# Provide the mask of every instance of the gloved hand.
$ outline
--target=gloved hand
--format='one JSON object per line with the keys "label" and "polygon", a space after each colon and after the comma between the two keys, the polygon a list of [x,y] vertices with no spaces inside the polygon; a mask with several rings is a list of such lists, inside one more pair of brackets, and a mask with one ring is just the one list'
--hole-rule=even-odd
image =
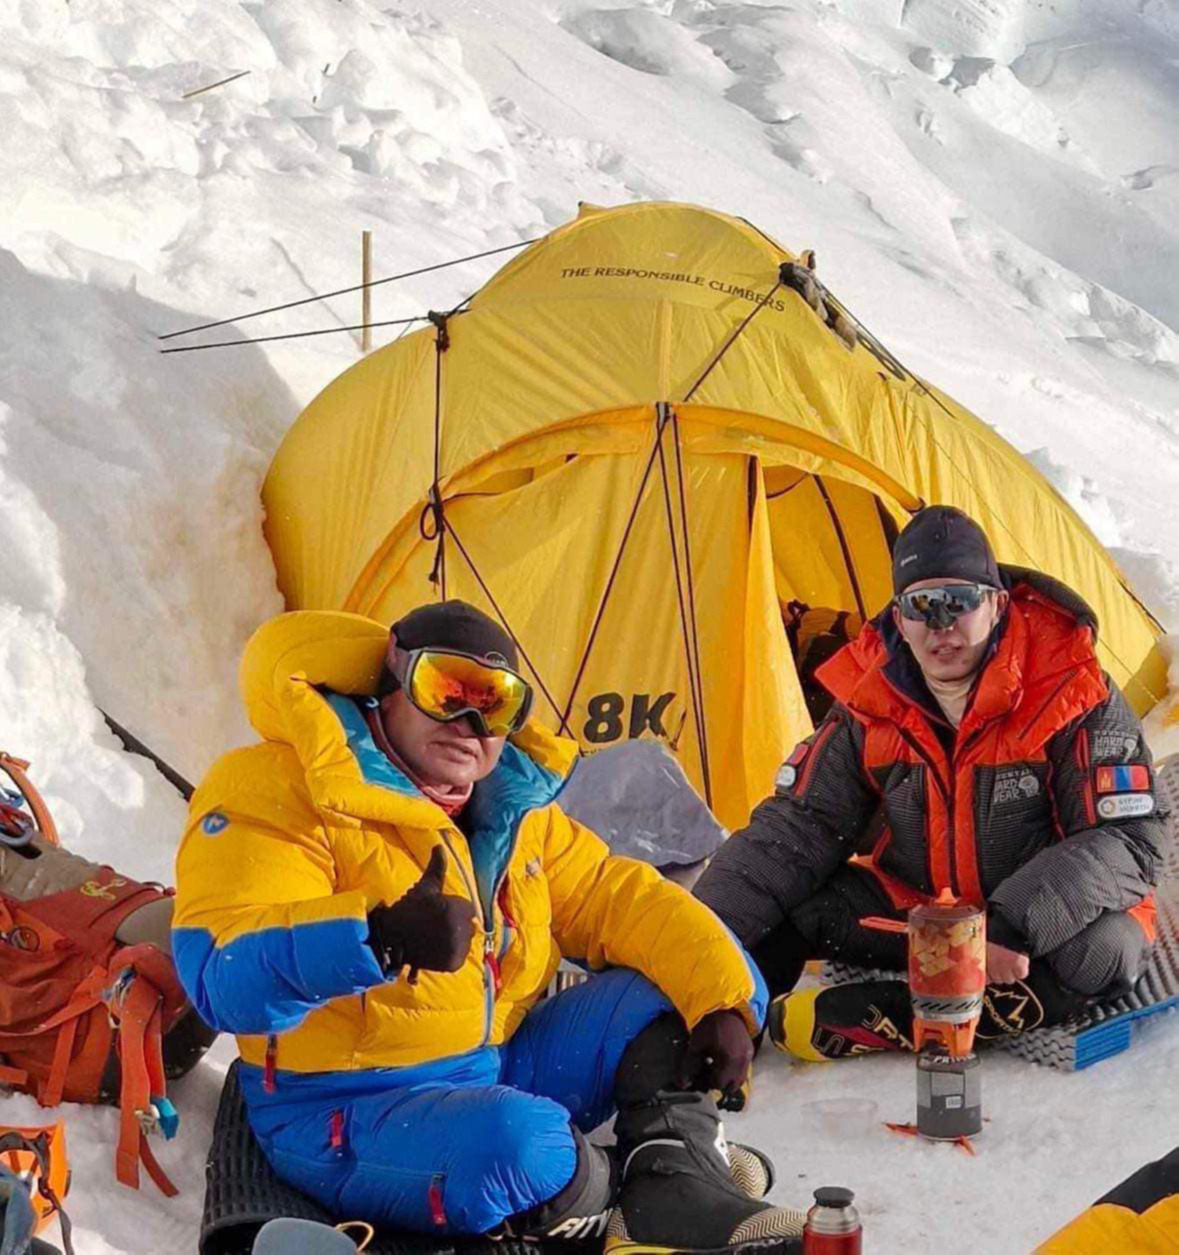
{"label": "gloved hand", "polygon": [[392,905],[379,905],[368,913],[369,933],[368,941],[385,976],[392,976],[404,966],[410,966],[409,981],[416,984],[419,969],[453,973],[461,968],[470,948],[475,924],[475,908],[468,898],[441,893],[447,862],[445,850],[440,844],[434,848],[428,865],[420,880]]}
{"label": "gloved hand", "polygon": [[686,1085],[701,1090],[719,1090],[727,1098],[734,1098],[748,1077],[754,1054],[753,1042],[744,1019],[736,1010],[729,1009],[711,1012],[698,1023],[689,1035],[684,1067]]}

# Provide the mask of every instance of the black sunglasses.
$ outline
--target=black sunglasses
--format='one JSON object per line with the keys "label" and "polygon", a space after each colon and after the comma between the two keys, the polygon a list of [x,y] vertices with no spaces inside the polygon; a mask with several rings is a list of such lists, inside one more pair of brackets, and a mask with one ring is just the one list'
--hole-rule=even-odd
{"label": "black sunglasses", "polygon": [[952,625],[958,618],[979,608],[987,596],[999,590],[987,585],[975,583],[934,586],[905,592],[898,595],[895,600],[903,617],[909,620],[923,622],[929,627],[946,628]]}

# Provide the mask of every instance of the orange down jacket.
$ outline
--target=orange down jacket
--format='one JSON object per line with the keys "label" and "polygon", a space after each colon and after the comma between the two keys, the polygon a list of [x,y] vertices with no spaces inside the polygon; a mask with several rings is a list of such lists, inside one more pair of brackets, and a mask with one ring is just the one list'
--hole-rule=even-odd
{"label": "orange down jacket", "polygon": [[818,672],[837,702],[813,735],[797,747],[780,770],[775,794],[757,807],[748,826],[723,846],[696,889],[749,947],[761,940],[851,857],[873,869],[899,909],[944,891],[991,909],[996,936],[1036,957],[1057,948],[1107,911],[1131,911],[1152,936],[1154,887],[1160,874],[1163,827],[1151,760],[1138,720],[1096,660],[1094,615],[1075,593],[1039,573],[1004,567],[1012,598],[957,731],[944,719],[887,610]]}

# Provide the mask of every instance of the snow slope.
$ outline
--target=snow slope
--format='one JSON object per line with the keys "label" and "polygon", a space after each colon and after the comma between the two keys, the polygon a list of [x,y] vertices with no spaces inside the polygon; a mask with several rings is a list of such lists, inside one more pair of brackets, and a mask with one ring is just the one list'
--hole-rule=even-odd
{"label": "snow slope", "polygon": [[[167,878],[183,806],[152,768],[120,751],[97,711],[105,708],[193,778],[224,748],[249,737],[236,700],[235,661],[251,628],[280,606],[259,527],[258,487],[273,447],[302,404],[359,353],[351,333],[161,357],[156,334],[359,282],[359,232],[373,229],[378,276],[533,238],[573,215],[578,203],[661,197],[701,202],[747,217],[792,247],[816,247],[824,280],[906,363],[967,403],[1028,454],[1095,528],[1170,630],[1179,631],[1179,11],[1176,0],[796,0],[785,3],[605,0],[0,0],[0,745],[30,758],[69,841],[140,875]],[[1163,1099],[1179,1059],[1174,1017],[1149,1029],[1134,1055],[1069,1078],[997,1058],[986,1067],[990,1124],[977,1157],[898,1141],[875,1125],[848,1139],[817,1127],[802,1105],[844,1090],[874,1096],[882,1119],[909,1115],[912,1066],[896,1058],[825,1070],[766,1063],[755,1110],[735,1124],[779,1153],[782,1199],[796,1200],[822,1179],[858,1188],[875,1250],[931,1250],[968,1230],[977,1251],[1024,1250],[1133,1167],[1179,1140],[1179,1118]],[[69,1110],[80,1253],[191,1248],[218,1075],[210,1064],[179,1087],[185,1130],[162,1154],[184,1188],[174,1203],[113,1185],[113,1112]],[[492,258],[375,289],[374,317],[393,320],[457,302],[495,269]],[[359,298],[349,295],[204,334],[200,341],[345,326],[359,321]],[[29,1099],[0,1101],[2,1119],[36,1119]],[[1179,731],[1154,720],[1158,746],[1179,750]],[[186,100],[184,94],[243,70],[244,78]]]}

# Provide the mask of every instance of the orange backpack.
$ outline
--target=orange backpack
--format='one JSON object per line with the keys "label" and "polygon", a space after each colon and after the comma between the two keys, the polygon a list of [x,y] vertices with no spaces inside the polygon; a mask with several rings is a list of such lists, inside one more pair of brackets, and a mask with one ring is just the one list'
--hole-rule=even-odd
{"label": "orange backpack", "polygon": [[[64,1100],[87,1103],[118,1101],[122,1112],[115,1175],[124,1184],[138,1188],[140,1161],[164,1194],[177,1193],[148,1146],[147,1135],[158,1131],[171,1138],[179,1119],[166,1094],[161,1038],[186,1010],[186,998],[169,956],[152,945],[123,946],[114,935],[125,918],[148,902],[171,894],[171,890],[134,881],[103,866],[95,877],[74,888],[30,900],[18,900],[0,892],[0,1083],[32,1093],[43,1106],[52,1107]],[[0,752],[0,767],[13,781],[33,815],[0,794],[0,831],[11,844],[19,844],[22,821],[30,837],[34,826],[51,845],[59,845],[56,830],[40,796],[25,776],[28,763]]]}

